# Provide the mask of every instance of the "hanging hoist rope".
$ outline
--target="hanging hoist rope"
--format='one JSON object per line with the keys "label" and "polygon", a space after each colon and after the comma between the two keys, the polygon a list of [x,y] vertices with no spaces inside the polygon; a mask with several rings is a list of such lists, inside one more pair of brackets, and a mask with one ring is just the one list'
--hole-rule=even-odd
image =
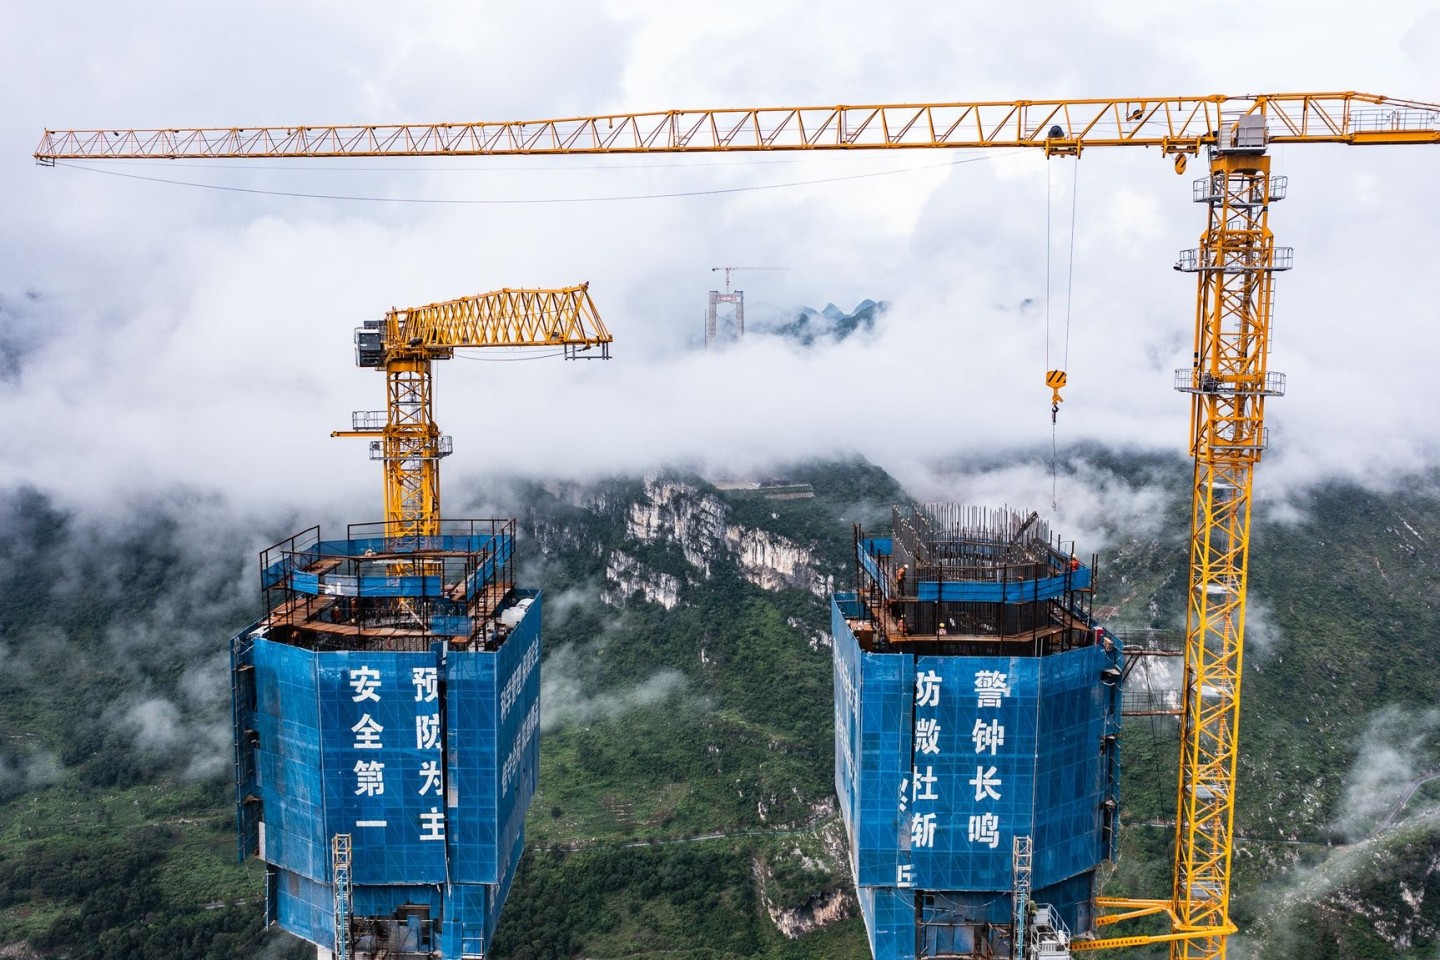
{"label": "hanging hoist rope", "polygon": [[1078,157],[1076,159],[1072,182],[1063,348],[1061,364],[1058,368],[1051,368],[1051,329],[1050,314],[1052,270],[1051,257],[1053,244],[1052,227],[1053,200],[1052,191],[1052,179],[1047,163],[1046,258],[1046,370],[1045,383],[1052,390],[1051,406],[1052,432],[1052,509],[1057,509],[1058,463],[1057,423],[1059,406],[1064,402],[1060,392],[1067,383],[1068,352],[1070,327],[1073,304],[1073,273],[1078,180]]}
{"label": "hanging hoist rope", "polygon": [[1056,422],[1059,406],[1063,401],[1060,391],[1067,383],[1068,352],[1070,324],[1073,302],[1073,271],[1076,212],[1076,189],[1078,185],[1078,160],[1072,183],[1067,275],[1065,322],[1062,361],[1059,368],[1051,368],[1051,330],[1050,311],[1052,271],[1051,258],[1053,243],[1052,226],[1053,199],[1051,194],[1052,180],[1047,170],[1046,261],[1046,367],[1045,383],[1052,391],[1052,401],[1051,405],[1052,425]]}

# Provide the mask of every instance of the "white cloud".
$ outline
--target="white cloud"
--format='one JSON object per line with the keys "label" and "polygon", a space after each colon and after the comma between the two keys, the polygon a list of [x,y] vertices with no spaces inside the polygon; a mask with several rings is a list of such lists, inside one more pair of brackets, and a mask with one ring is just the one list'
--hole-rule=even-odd
{"label": "white cloud", "polygon": [[[243,18],[174,3],[15,8],[0,36],[0,80],[13,96],[0,170],[0,337],[24,342],[20,376],[0,382],[7,448],[0,483],[33,482],[78,501],[175,482],[225,490],[244,504],[374,514],[380,478],[358,445],[327,441],[352,410],[381,406],[381,378],[350,366],[349,329],[389,308],[501,287],[587,281],[618,342],[610,364],[448,362],[437,372],[439,421],[457,440],[447,477],[470,478],[492,469],[577,475],[685,459],[739,463],[858,450],[887,468],[979,450],[1031,449],[1049,439],[1045,322],[1046,181],[1053,196],[1050,354],[1064,356],[1062,317],[1070,314],[1069,376],[1057,437],[1184,453],[1187,405],[1169,386],[1190,352],[1194,281],[1167,269],[1203,226],[1188,185],[1154,152],[1088,151],[1081,162],[933,153],[469,160],[450,162],[96,165],[108,173],[34,168],[27,157],[44,126],[286,123],[544,117],[615,109],[1344,88],[1437,100],[1436,18],[1393,1],[1358,19],[1337,5],[1281,4],[1266,16],[1286,28],[1230,44],[1194,27],[1194,10],[1139,4],[1071,4],[1023,19],[1002,8],[839,2],[822,17],[800,2],[653,5],[619,0],[604,4],[432,4],[418,11],[381,4],[251,4]],[[1296,246],[1296,271],[1279,279],[1273,367],[1290,373],[1290,395],[1269,407],[1274,446],[1260,488],[1338,475],[1369,482],[1437,463],[1439,383],[1428,370],[1438,308],[1422,280],[1440,245],[1425,215],[1440,199],[1425,150],[1282,146],[1274,154],[1292,195],[1272,213],[1279,243]],[[807,353],[760,337],[717,355],[690,354],[717,264],[785,266],[787,271],[741,276],[751,303],[779,310],[877,298],[896,304],[873,336]],[[880,177],[738,193],[604,203],[435,205],[322,201],[198,189],[113,177],[114,172],[303,193],[489,200],[691,193],[905,170],[955,159],[976,161]],[[1062,298],[1072,200],[1077,219],[1073,302]],[[1215,22],[1248,30],[1246,15],[1220,7]]]}

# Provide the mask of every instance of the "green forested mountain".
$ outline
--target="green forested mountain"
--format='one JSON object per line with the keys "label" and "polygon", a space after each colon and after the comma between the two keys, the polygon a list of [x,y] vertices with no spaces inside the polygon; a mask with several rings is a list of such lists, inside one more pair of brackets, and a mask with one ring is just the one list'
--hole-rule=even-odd
{"label": "green forested mountain", "polygon": [[[502,919],[496,957],[862,958],[868,955],[853,905],[833,797],[827,591],[849,586],[852,522],[880,529],[902,491],[882,471],[860,462],[798,465],[741,484],[677,474],[576,484],[512,483],[527,582],[546,589],[541,784],[529,818],[529,848]],[[303,957],[303,945],[260,929],[260,869],[233,863],[226,638],[258,613],[254,549],[288,531],[243,529],[217,501],[179,495],[124,516],[92,518],[60,511],[41,491],[0,492],[0,957]],[[1259,510],[1254,537],[1234,910],[1254,957],[1433,957],[1440,934],[1440,779],[1440,711],[1436,707],[1440,506],[1431,477],[1382,495],[1344,486],[1323,487]],[[1150,523],[1097,516],[1088,525],[1104,533],[1097,603],[1121,626],[1175,628],[1183,622],[1187,464],[1091,451],[1068,468],[1150,508]],[[1166,895],[1176,749],[1172,719],[1126,722],[1123,855],[1108,880],[1110,893]]]}

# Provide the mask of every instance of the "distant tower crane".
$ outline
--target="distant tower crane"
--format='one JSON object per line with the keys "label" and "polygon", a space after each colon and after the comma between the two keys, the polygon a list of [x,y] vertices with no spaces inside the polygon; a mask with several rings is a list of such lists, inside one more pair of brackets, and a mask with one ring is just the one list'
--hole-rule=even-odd
{"label": "distant tower crane", "polygon": [[1188,159],[1206,151],[1210,169],[1193,184],[1193,199],[1207,208],[1208,222],[1198,247],[1181,253],[1176,269],[1198,276],[1193,361],[1176,374],[1175,387],[1191,396],[1190,448],[1194,461],[1182,722],[1172,889],[1166,900],[1100,898],[1100,926],[1156,914],[1169,920],[1169,932],[1071,942],[1073,951],[1169,942],[1172,960],[1225,957],[1227,936],[1237,929],[1228,916],[1253,470],[1265,448],[1264,401],[1283,392],[1284,376],[1268,369],[1273,274],[1291,266],[1291,249],[1276,247],[1268,223],[1269,205],[1285,196],[1286,178],[1271,176],[1267,148],[1273,144],[1440,144],[1440,105],[1353,92],[1105,99],[1077,99],[659,111],[532,121],[379,125],[46,131],[34,156],[44,165],[67,159],[437,156],[978,148],[1039,148],[1048,157],[1078,157],[1086,147],[1154,147],[1183,173]]}
{"label": "distant tower crane", "polygon": [[724,271],[725,287],[724,291],[710,290],[705,325],[705,349],[713,348],[717,339],[717,308],[720,303],[734,304],[734,339],[744,339],[744,291],[731,289],[731,275],[737,271],[784,270],[789,268],[781,267],[746,267],[727,266],[711,268],[713,272]]}
{"label": "distant tower crane", "polygon": [[516,347],[554,347],[571,360],[598,346],[600,358],[607,358],[612,337],[601,320],[585,285],[556,289],[507,289],[423,306],[389,311],[382,321],[366,321],[355,333],[357,365],[384,370],[387,383],[387,409],[354,412],[351,430],[332,432],[332,436],[370,438],[371,459],[382,461],[385,473],[385,519],[387,536],[432,536],[440,532],[439,460],[452,452],[451,438],[440,433],[433,414],[432,361],[451,358],[457,348]]}

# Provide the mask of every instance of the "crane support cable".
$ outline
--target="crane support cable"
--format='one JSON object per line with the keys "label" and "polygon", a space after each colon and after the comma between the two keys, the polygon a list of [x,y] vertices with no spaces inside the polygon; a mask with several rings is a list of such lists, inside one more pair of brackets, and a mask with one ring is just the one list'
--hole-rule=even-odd
{"label": "crane support cable", "polygon": [[335,194],[262,188],[204,182],[123,172],[70,162],[55,164],[62,167],[140,181],[221,191],[288,198],[358,202],[405,204],[504,206],[576,203],[602,203],[624,201],[673,199],[734,194],[783,189],[900,175],[949,167],[996,158],[992,157],[970,157],[894,169],[818,178],[717,188],[636,194],[598,195],[575,197],[506,197],[502,198],[404,197],[351,194]]}

